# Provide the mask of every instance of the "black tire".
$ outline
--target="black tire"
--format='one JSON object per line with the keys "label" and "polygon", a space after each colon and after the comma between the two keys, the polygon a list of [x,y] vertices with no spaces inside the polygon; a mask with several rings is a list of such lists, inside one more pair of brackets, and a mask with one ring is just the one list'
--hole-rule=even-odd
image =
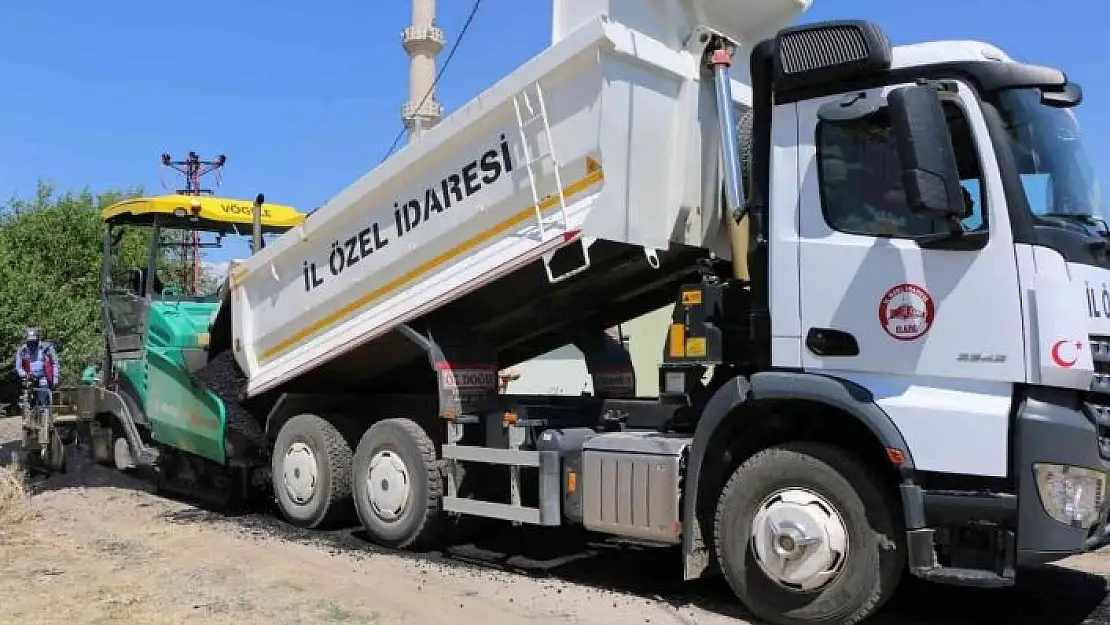
{"label": "black tire", "polygon": [[[422,548],[430,546],[440,538],[442,527],[441,506],[444,483],[444,476],[436,456],[434,444],[423,429],[411,419],[396,418],[378,421],[364,433],[356,449],[354,462],[353,485],[355,508],[364,527],[375,543],[394,548]],[[382,450],[394,454],[404,465],[408,478],[409,497],[395,520],[381,518],[372,503],[369,487],[370,462]]]}
{"label": "black tire", "polygon": [[[842,450],[820,443],[795,443],[761,451],[738,467],[724,488],[718,501],[715,524],[715,545],[718,561],[731,588],[743,604],[759,618],[776,625],[855,624],[868,617],[881,607],[898,583],[905,567],[905,549],[895,504],[866,465]],[[849,541],[848,556],[836,578],[824,586],[808,592],[787,589],[769,578],[762,569],[752,549],[751,523],[762,501],[777,491],[793,487],[807,488],[828,501],[844,519]]]}
{"label": "black tire", "polygon": [[[303,414],[293,417],[283,425],[274,444],[272,459],[272,487],[283,516],[292,524],[302,527],[312,528],[328,526],[350,513],[352,451],[345,438],[334,425],[317,415]],[[304,443],[316,459],[316,474],[315,487],[310,499],[302,504],[294,501],[284,485],[283,466],[287,451],[294,443]]]}

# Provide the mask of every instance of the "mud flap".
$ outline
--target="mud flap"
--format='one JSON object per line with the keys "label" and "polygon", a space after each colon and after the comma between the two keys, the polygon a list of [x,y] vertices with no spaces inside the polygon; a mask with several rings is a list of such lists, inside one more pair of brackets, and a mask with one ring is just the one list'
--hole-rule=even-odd
{"label": "mud flap", "polygon": [[591,334],[574,342],[574,345],[583,353],[587,368],[591,376],[595,395],[603,399],[626,399],[635,397],[636,381],[635,373],[630,354],[621,341],[608,331]]}
{"label": "mud flap", "polygon": [[440,418],[452,418],[481,414],[495,407],[498,386],[498,369],[496,356],[493,349],[477,340],[457,332],[438,328],[420,331],[408,326],[402,326],[401,332],[423,348],[428,355],[430,366],[436,371]]}

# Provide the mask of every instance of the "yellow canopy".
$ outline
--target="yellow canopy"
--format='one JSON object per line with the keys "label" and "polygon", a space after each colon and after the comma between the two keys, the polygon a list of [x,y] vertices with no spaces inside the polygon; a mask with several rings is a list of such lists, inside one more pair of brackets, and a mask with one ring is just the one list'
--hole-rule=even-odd
{"label": "yellow canopy", "polygon": [[[136,198],[119,202],[102,210],[101,217],[104,222],[150,225],[156,216],[165,227],[177,229],[210,229],[225,230],[234,225],[243,225],[249,229],[253,222],[253,201],[211,196],[194,196],[175,194]],[[285,230],[300,224],[307,216],[291,207],[265,202],[262,206],[262,225],[265,230]]]}

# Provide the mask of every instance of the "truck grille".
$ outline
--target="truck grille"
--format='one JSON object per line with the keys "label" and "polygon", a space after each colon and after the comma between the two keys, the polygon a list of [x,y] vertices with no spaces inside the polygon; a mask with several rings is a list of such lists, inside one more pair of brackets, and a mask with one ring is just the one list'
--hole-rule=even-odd
{"label": "truck grille", "polygon": [[1110,336],[1102,335],[1089,335],[1094,372],[1087,404],[1088,411],[1093,418],[1098,431],[1098,443],[1100,454],[1103,459],[1110,459]]}
{"label": "truck grille", "polygon": [[1092,393],[1107,395],[1106,399],[1110,401],[1110,336],[1102,335],[1089,335],[1090,346],[1094,367],[1094,376],[1091,387]]}

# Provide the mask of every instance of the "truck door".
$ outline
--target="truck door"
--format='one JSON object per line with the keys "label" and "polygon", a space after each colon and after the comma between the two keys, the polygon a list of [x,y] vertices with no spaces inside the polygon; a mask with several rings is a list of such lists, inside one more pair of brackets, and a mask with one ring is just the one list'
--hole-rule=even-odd
{"label": "truck door", "polygon": [[[962,83],[956,94],[947,94],[944,105],[969,209],[962,222],[967,237],[943,240],[948,227],[943,221],[914,214],[907,207],[901,189],[901,173],[885,99],[889,86],[798,103],[800,207],[798,214],[802,366],[808,370],[852,380],[867,388],[900,429],[919,469],[979,475],[1004,476],[1012,383],[1025,379],[1023,331],[1015,256],[1000,179],[977,96]],[[821,121],[818,112],[821,106],[856,97],[860,94],[884,104],[870,116],[848,121]]]}

